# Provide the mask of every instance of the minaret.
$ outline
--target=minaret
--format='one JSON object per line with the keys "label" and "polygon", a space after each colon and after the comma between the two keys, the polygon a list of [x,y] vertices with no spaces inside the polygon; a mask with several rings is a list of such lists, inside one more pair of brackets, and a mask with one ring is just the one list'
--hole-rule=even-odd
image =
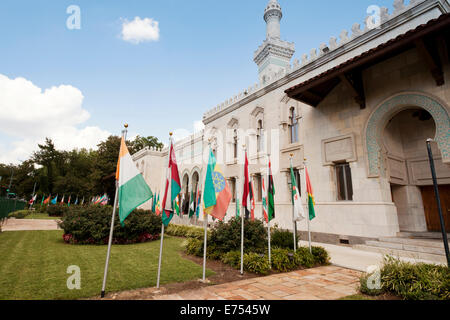
{"label": "minaret", "polygon": [[254,54],[254,62],[259,66],[259,80],[265,83],[268,75],[277,73],[281,70],[286,71],[290,65],[290,61],[295,51],[295,44],[287,42],[280,39],[280,22],[283,16],[281,7],[277,0],[270,0],[264,12],[264,19],[266,23],[266,39]]}

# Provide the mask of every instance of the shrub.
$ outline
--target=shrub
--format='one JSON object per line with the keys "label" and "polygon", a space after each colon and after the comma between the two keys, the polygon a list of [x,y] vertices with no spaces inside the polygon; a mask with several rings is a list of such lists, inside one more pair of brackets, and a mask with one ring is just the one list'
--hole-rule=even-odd
{"label": "shrub", "polygon": [[297,269],[299,265],[297,259],[294,254],[294,253],[286,249],[276,248],[272,250],[271,254],[271,258],[272,268],[277,271],[284,272],[292,271],[293,270]]}
{"label": "shrub", "polygon": [[227,253],[222,256],[221,261],[226,264],[227,264],[236,269],[240,268],[241,258],[241,252],[236,250],[235,251],[231,251]]}
{"label": "shrub", "polygon": [[[188,226],[171,224],[166,228],[166,233],[173,236],[190,238],[203,239],[204,239],[204,229],[202,228],[192,226]],[[210,232],[208,229],[208,234],[210,234]]]}
{"label": "shrub", "polygon": [[[236,217],[225,223],[226,222],[219,221],[212,230],[210,240],[208,240],[208,247],[211,246],[216,250],[218,257],[228,252],[236,250],[240,250],[241,244],[241,219]],[[249,220],[245,220],[244,227],[244,248],[246,252],[264,253],[267,247],[267,236],[265,228],[262,221],[258,220],[253,221]]]}
{"label": "shrub", "polygon": [[244,269],[249,272],[259,274],[264,274],[262,275],[268,274],[271,268],[268,259],[265,255],[261,254],[253,253],[248,253],[244,255]]}
{"label": "shrub", "polygon": [[[89,206],[87,207],[74,207],[67,211],[59,225],[64,231],[64,241],[68,243],[77,244],[108,244],[112,211],[112,207],[108,206]],[[141,210],[134,210],[124,222],[124,226],[120,225],[118,214],[115,218],[113,243],[118,244],[127,244],[139,242],[144,242],[158,239],[161,225],[161,218],[147,211]]]}
{"label": "shrub", "polygon": [[[276,228],[272,230],[271,237],[271,246],[285,249],[289,249],[293,250],[294,248],[293,233],[289,231]],[[298,235],[297,237],[297,244],[298,242]]]}
{"label": "shrub", "polygon": [[66,213],[70,211],[71,208],[66,205],[51,205],[46,208],[47,212],[50,217],[63,217]]}
{"label": "shrub", "polygon": [[376,296],[381,295],[384,291],[382,288],[378,289],[370,289],[368,286],[368,278],[373,274],[369,274],[365,273],[360,278],[360,288],[359,288],[361,293],[372,296]]}
{"label": "shrub", "polygon": [[372,290],[367,287],[367,279],[371,274],[363,274],[360,279],[360,291],[365,294],[376,295],[387,292],[398,296],[404,299],[415,300],[450,300],[450,269],[445,266],[421,263],[414,264],[402,261],[386,255],[380,272],[381,290]]}
{"label": "shrub", "polygon": [[317,247],[313,246],[311,249],[313,257],[314,257],[315,264],[324,265],[329,265],[330,263],[330,257],[327,251],[322,247]]}
{"label": "shrub", "polygon": [[10,218],[22,219],[29,215],[31,212],[28,210],[21,210],[13,212],[12,212],[7,216]]}
{"label": "shrub", "polygon": [[294,259],[297,266],[301,266],[306,268],[310,268],[317,264],[315,256],[310,252],[309,248],[305,247],[300,247],[294,255]]}
{"label": "shrub", "polygon": [[185,248],[186,248],[186,252],[187,254],[196,256],[201,257],[203,256],[203,241],[195,238],[188,238],[187,241]]}

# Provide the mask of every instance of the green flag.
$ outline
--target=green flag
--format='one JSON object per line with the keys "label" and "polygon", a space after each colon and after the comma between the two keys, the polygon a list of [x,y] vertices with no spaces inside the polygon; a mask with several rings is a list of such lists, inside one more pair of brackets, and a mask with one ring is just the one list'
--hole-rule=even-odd
{"label": "green flag", "polygon": [[270,160],[269,162],[269,167],[268,196],[267,206],[268,208],[268,221],[274,220],[275,216],[275,208],[274,201],[275,189],[273,179]]}
{"label": "green flag", "polygon": [[194,194],[192,190],[191,191],[190,203],[189,210],[189,218],[191,218],[195,213],[194,196]]}

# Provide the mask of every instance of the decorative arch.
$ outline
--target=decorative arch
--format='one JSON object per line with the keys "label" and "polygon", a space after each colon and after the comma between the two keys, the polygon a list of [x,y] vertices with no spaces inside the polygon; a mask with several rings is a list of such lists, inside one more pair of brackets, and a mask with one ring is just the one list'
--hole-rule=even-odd
{"label": "decorative arch", "polygon": [[435,139],[441,152],[443,162],[450,163],[450,120],[449,111],[444,104],[435,98],[421,93],[402,93],[389,98],[380,104],[371,115],[366,125],[365,134],[365,146],[367,151],[368,171],[368,177],[380,177],[380,170],[384,168],[381,155],[382,136],[384,128],[389,120],[398,113],[412,107],[419,107],[429,112],[432,116],[436,124],[436,135]]}

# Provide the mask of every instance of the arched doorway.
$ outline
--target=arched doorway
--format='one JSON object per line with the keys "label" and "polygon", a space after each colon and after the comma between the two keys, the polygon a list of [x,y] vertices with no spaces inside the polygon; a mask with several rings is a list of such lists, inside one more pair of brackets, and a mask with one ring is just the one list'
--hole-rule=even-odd
{"label": "arched doorway", "polygon": [[387,100],[376,109],[369,120],[366,129],[366,142],[369,177],[379,177],[388,182],[391,188],[392,199],[397,208],[399,227],[401,231],[423,232],[428,231],[438,231],[440,227],[438,214],[433,189],[426,145],[426,140],[431,137],[437,142],[433,144],[433,151],[447,229],[450,230],[450,170],[449,160],[450,142],[450,119],[448,111],[441,103],[427,96],[419,94],[401,94]]}
{"label": "arched doorway", "polygon": [[182,194],[180,202],[181,208],[181,212],[182,214],[186,214],[188,213],[189,193],[189,174],[187,173],[186,172],[183,176],[182,185],[182,189],[181,194]]}
{"label": "arched doorway", "polygon": [[197,202],[196,204],[198,185],[199,187],[199,175],[198,171],[194,171],[192,175],[191,182],[192,180],[192,188],[194,203],[194,211],[196,210]]}

